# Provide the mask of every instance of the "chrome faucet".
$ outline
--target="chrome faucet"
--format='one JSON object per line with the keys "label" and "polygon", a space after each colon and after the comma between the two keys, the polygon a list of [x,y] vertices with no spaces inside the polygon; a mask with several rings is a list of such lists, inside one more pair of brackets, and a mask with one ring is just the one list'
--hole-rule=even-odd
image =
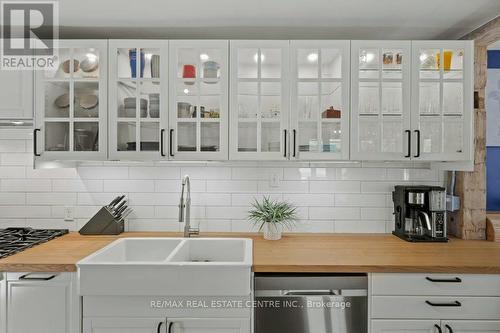
{"label": "chrome faucet", "polygon": [[[199,232],[199,228],[191,227],[190,222],[190,209],[191,205],[190,190],[190,180],[188,175],[185,175],[182,181],[182,185],[180,201],[179,206],[179,223],[185,222],[184,231],[184,237],[198,236]],[[184,191],[186,187],[186,198],[184,201]]]}

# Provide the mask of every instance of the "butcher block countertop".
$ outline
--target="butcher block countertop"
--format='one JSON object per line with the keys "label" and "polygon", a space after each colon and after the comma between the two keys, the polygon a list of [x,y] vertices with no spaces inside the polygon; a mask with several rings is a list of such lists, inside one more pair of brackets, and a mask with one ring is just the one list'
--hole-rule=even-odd
{"label": "butcher block countertop", "polygon": [[[200,237],[241,237],[253,239],[253,272],[299,272],[303,273],[336,272],[402,272],[469,273],[500,274],[500,243],[481,241],[468,241],[452,239],[447,243],[412,243],[406,242],[392,235],[382,234],[378,235],[358,234],[288,234],[280,241],[264,241],[261,235],[250,233],[202,233]],[[75,263],[118,238],[129,237],[180,237],[181,233],[153,232],[128,232],[118,236],[83,236],[73,232],[69,234],[0,260],[0,272],[53,272],[76,271]]]}

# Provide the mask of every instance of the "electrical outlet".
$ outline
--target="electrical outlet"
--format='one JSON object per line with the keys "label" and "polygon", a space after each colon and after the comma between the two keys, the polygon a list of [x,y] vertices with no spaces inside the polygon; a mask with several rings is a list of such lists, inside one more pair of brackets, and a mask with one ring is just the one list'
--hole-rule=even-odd
{"label": "electrical outlet", "polygon": [[64,221],[74,221],[74,207],[71,207],[68,206],[64,207]]}
{"label": "electrical outlet", "polygon": [[276,188],[280,187],[280,178],[279,174],[275,173],[272,173],[270,177],[269,186],[272,187]]}

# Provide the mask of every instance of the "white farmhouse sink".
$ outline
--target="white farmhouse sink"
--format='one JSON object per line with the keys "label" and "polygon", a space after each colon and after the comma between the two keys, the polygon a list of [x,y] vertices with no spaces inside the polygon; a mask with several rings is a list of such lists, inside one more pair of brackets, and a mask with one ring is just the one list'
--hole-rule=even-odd
{"label": "white farmhouse sink", "polygon": [[81,295],[181,296],[246,296],[250,294],[252,257],[252,239],[222,238],[124,238],[113,242],[104,248],[94,253],[77,263],[79,278],[79,289]]}

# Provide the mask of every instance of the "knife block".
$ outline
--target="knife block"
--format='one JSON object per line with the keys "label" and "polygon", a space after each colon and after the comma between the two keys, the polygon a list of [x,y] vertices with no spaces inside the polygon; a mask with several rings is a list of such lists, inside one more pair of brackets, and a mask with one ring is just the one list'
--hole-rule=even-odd
{"label": "knife block", "polygon": [[116,220],[112,213],[111,213],[107,207],[103,207],[78,231],[82,235],[116,235],[121,234],[124,230],[124,222]]}

